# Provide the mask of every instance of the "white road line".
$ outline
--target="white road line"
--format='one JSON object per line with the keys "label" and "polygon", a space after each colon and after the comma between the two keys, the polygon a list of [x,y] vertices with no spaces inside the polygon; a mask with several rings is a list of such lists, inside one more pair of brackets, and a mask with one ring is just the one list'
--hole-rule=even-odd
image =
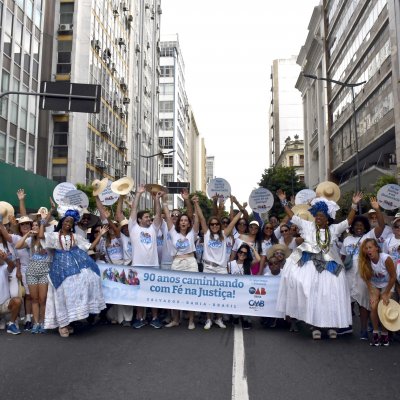
{"label": "white road line", "polygon": [[234,346],[233,357],[232,380],[232,400],[249,400],[248,393],[247,377],[245,369],[245,356],[243,334],[242,328],[239,324],[234,327]]}

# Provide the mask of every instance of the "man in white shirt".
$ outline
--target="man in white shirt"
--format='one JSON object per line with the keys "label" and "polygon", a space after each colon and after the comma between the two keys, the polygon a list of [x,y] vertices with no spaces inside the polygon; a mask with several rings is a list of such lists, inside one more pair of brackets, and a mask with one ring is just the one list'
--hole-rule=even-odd
{"label": "man in white shirt", "polygon": [[[164,193],[159,191],[154,197],[155,207],[155,215],[152,223],[150,214],[147,210],[137,211],[141,195],[146,191],[144,185],[140,185],[138,189],[132,206],[128,227],[132,245],[134,250],[132,256],[132,265],[135,267],[140,267],[159,268],[159,264],[157,248],[157,234],[162,224],[160,199]],[[144,316],[144,307],[137,307],[136,321],[131,325],[138,330],[145,325]],[[162,324],[158,318],[158,309],[152,307],[152,320],[149,324],[156,329],[162,328]]]}
{"label": "man in white shirt", "polygon": [[15,263],[9,259],[4,251],[0,251],[0,315],[3,314],[11,313],[11,317],[10,321],[7,325],[7,333],[16,335],[21,333],[15,322],[18,316],[21,305],[21,298],[17,297],[11,298],[10,294],[9,281],[9,274],[13,271],[15,267]]}

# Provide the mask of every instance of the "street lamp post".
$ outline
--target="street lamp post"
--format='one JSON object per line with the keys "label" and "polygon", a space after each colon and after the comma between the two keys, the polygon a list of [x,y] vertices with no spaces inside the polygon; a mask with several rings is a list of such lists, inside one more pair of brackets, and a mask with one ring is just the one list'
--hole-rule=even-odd
{"label": "street lamp post", "polygon": [[[361,181],[359,161],[359,149],[357,128],[356,115],[355,95],[354,88],[362,85],[366,83],[366,81],[355,83],[344,82],[328,78],[315,76],[317,75],[303,73],[302,75],[307,78],[313,79],[314,80],[318,80],[325,81],[337,84],[343,87],[347,87],[351,89],[352,99],[353,116],[354,124],[355,143],[356,149],[355,157],[356,163],[356,175],[357,173],[356,182],[356,192],[361,192]],[[361,208],[359,208],[359,213],[361,213]]]}

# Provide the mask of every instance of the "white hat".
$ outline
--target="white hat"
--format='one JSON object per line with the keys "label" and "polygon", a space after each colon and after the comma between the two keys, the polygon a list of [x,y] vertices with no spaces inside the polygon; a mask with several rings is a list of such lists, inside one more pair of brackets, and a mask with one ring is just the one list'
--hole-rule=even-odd
{"label": "white hat", "polygon": [[108,178],[103,178],[101,181],[97,179],[95,179],[92,183],[93,192],[93,196],[97,196],[105,190],[107,186],[108,182]]}
{"label": "white hat", "polygon": [[13,206],[9,203],[4,201],[1,201],[0,204],[0,214],[3,218],[3,224],[8,224],[9,222],[9,218],[10,216],[14,216],[14,210]]}
{"label": "white hat", "polygon": [[374,209],[370,209],[368,212],[368,214],[375,213],[376,213],[378,212]]}
{"label": "white hat", "polygon": [[378,313],[379,319],[383,326],[390,331],[394,332],[400,330],[400,304],[390,298],[388,306],[384,304],[382,300],[379,301],[378,306]]}
{"label": "white hat", "polygon": [[291,209],[293,213],[293,214],[299,217],[304,220],[312,222],[316,221],[312,214],[308,210],[310,206],[307,204],[298,204],[300,205],[296,205]]}
{"label": "white hat", "polygon": [[260,226],[258,221],[254,220],[253,220],[249,222],[249,227],[251,225],[255,225],[259,227]]}
{"label": "white hat", "polygon": [[340,198],[341,193],[340,190],[339,186],[334,183],[335,182],[328,181],[324,181],[319,184],[315,190],[317,197],[322,197],[337,202]]}
{"label": "white hat", "polygon": [[112,183],[111,186],[111,190],[115,193],[121,195],[126,195],[131,192],[132,188],[133,190],[134,183],[133,179],[129,177],[123,177],[118,180]]}
{"label": "white hat", "polygon": [[19,224],[28,223],[26,222],[32,223],[33,221],[32,219],[27,216],[21,216],[21,217],[17,219],[17,223]]}
{"label": "white hat", "polygon": [[119,225],[121,229],[124,225],[125,226],[128,225],[129,221],[128,219],[123,219],[125,220],[120,221]]}
{"label": "white hat", "polygon": [[145,187],[146,191],[153,193],[164,192],[164,193],[168,193],[168,189],[166,187],[156,184],[146,184]]}

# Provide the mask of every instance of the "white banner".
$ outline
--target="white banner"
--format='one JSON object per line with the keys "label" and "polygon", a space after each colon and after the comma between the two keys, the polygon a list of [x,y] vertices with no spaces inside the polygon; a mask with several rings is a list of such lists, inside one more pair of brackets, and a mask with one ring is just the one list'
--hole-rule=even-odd
{"label": "white banner", "polygon": [[105,302],[111,304],[131,305],[149,307],[244,315],[260,316],[283,318],[283,314],[276,311],[276,302],[280,280],[280,276],[247,276],[223,274],[212,274],[181,272],[142,267],[122,266],[99,263]]}

